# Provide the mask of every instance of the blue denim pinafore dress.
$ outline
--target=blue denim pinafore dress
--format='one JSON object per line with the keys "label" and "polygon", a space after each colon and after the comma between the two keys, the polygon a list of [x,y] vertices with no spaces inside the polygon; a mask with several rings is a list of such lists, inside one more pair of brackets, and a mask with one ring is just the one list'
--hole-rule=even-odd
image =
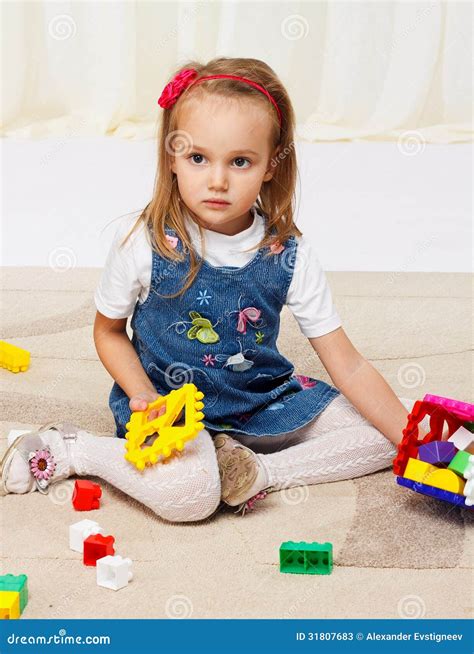
{"label": "blue denim pinafore dress", "polygon": [[[189,256],[173,229],[165,228],[167,238],[179,252],[187,254],[183,262],[176,262],[166,259],[153,250],[150,292],[144,302],[136,304],[131,322],[133,345],[145,371],[160,395],[165,395],[187,383],[194,383],[204,394],[204,424],[212,435],[220,431],[239,433],[257,437],[294,431],[312,421],[341,392],[323,381],[295,374],[293,364],[278,352],[276,343],[279,332],[281,310],[284,305],[294,270],[297,242],[293,235],[288,239],[280,253],[271,254],[268,247],[261,248],[244,267],[214,267],[204,259],[194,282],[183,295],[170,299],[161,297],[175,292],[182,287],[189,265]],[[109,399],[109,405],[115,419],[118,437],[124,437],[126,424],[130,418],[129,399],[118,384],[114,382]]]}

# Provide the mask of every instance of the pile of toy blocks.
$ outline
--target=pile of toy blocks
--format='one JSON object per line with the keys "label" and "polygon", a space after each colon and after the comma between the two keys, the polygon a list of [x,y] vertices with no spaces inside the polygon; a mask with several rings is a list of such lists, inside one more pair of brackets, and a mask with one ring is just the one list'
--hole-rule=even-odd
{"label": "pile of toy blocks", "polygon": [[[102,528],[96,521],[85,519],[70,526],[69,531],[69,543],[70,549],[83,554],[83,565],[96,567],[96,577],[97,585],[114,590],[124,588],[133,577],[131,559],[115,555],[114,543],[115,539],[112,535],[105,536]],[[87,511],[99,509],[102,490],[99,485],[88,480],[76,480],[72,497],[72,505],[76,511]]]}
{"label": "pile of toy blocks", "polygon": [[9,574],[5,575],[0,575],[0,619],[15,619],[19,618],[28,602],[28,592],[27,575],[23,574],[18,575]]}
{"label": "pile of toy blocks", "polygon": [[[398,452],[393,463],[393,470],[397,477],[397,483],[414,491],[429,496],[472,510],[474,506],[474,455],[468,451],[474,441],[474,405],[447,398],[427,394],[422,401],[417,401],[408,417],[407,425],[403,432],[403,437],[398,447]],[[420,439],[418,425],[428,415],[430,430],[426,436]],[[449,438],[442,440],[443,434]]]}

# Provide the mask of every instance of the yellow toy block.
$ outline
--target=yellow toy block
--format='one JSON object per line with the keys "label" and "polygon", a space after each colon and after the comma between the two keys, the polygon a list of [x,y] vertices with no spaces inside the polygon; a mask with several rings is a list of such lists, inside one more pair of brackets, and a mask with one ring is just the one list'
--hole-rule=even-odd
{"label": "yellow toy block", "polygon": [[5,368],[15,373],[22,371],[26,371],[28,369],[30,361],[30,352],[18,347],[4,341],[0,341],[0,367]]}
{"label": "yellow toy block", "polygon": [[439,469],[435,466],[423,461],[409,457],[403,476],[406,478],[416,482],[427,483],[426,481],[430,474],[434,472]]}
{"label": "yellow toy block", "polygon": [[[182,451],[186,442],[196,437],[199,432],[204,428],[204,424],[200,421],[205,417],[201,409],[205,406],[201,400],[205,397],[194,384],[188,383],[151,403],[145,411],[132,412],[130,421],[126,424],[125,445],[126,450],[125,459],[132,463],[139,470],[143,470],[146,464],[154,465],[161,457],[164,459],[170,456],[173,450]],[[150,421],[146,421],[151,411],[166,405],[166,413]],[[185,425],[174,425],[175,421],[185,407]],[[156,433],[159,435],[151,445],[145,445],[146,438]]]}
{"label": "yellow toy block", "polygon": [[431,486],[459,494],[463,494],[465,481],[451,470],[439,468],[428,463],[414,458],[409,458],[404,475],[405,478]]}
{"label": "yellow toy block", "polygon": [[19,592],[15,591],[0,591],[0,619],[18,619],[20,616],[20,596]]}

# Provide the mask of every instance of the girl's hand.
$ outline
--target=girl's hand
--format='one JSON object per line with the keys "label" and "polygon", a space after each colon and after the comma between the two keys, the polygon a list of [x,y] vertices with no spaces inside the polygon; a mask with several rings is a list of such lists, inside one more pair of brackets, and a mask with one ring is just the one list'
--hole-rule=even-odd
{"label": "girl's hand", "polygon": [[[157,392],[144,391],[132,397],[129,402],[129,406],[132,412],[139,411],[144,411],[149,407],[147,406],[161,396]],[[166,412],[166,405],[164,405],[158,409],[153,409],[150,413],[148,417],[147,421],[150,421],[162,415]]]}

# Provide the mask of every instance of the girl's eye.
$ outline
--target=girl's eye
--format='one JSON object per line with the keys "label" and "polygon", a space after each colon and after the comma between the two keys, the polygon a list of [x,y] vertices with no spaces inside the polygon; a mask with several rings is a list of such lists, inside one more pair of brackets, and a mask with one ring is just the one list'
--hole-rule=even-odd
{"label": "girl's eye", "polygon": [[190,154],[190,159],[192,159],[194,163],[201,163],[195,161],[195,158],[203,158],[203,156],[199,154],[192,154],[191,156]]}
{"label": "girl's eye", "polygon": [[[189,156],[189,159],[193,160],[191,161],[196,164],[200,164],[204,158],[202,154],[194,153]],[[239,157],[235,159],[234,158],[234,162],[246,162],[250,165],[251,164],[250,160],[247,159],[243,157]],[[243,165],[238,164],[236,167],[238,168],[245,169]],[[247,169],[250,166],[246,166]]]}
{"label": "girl's eye", "polygon": [[[248,164],[251,164],[250,160],[247,159],[242,157],[239,157],[234,160],[236,162],[240,161],[241,162],[248,162]],[[243,166],[238,165],[237,167],[239,168],[243,168]]]}

